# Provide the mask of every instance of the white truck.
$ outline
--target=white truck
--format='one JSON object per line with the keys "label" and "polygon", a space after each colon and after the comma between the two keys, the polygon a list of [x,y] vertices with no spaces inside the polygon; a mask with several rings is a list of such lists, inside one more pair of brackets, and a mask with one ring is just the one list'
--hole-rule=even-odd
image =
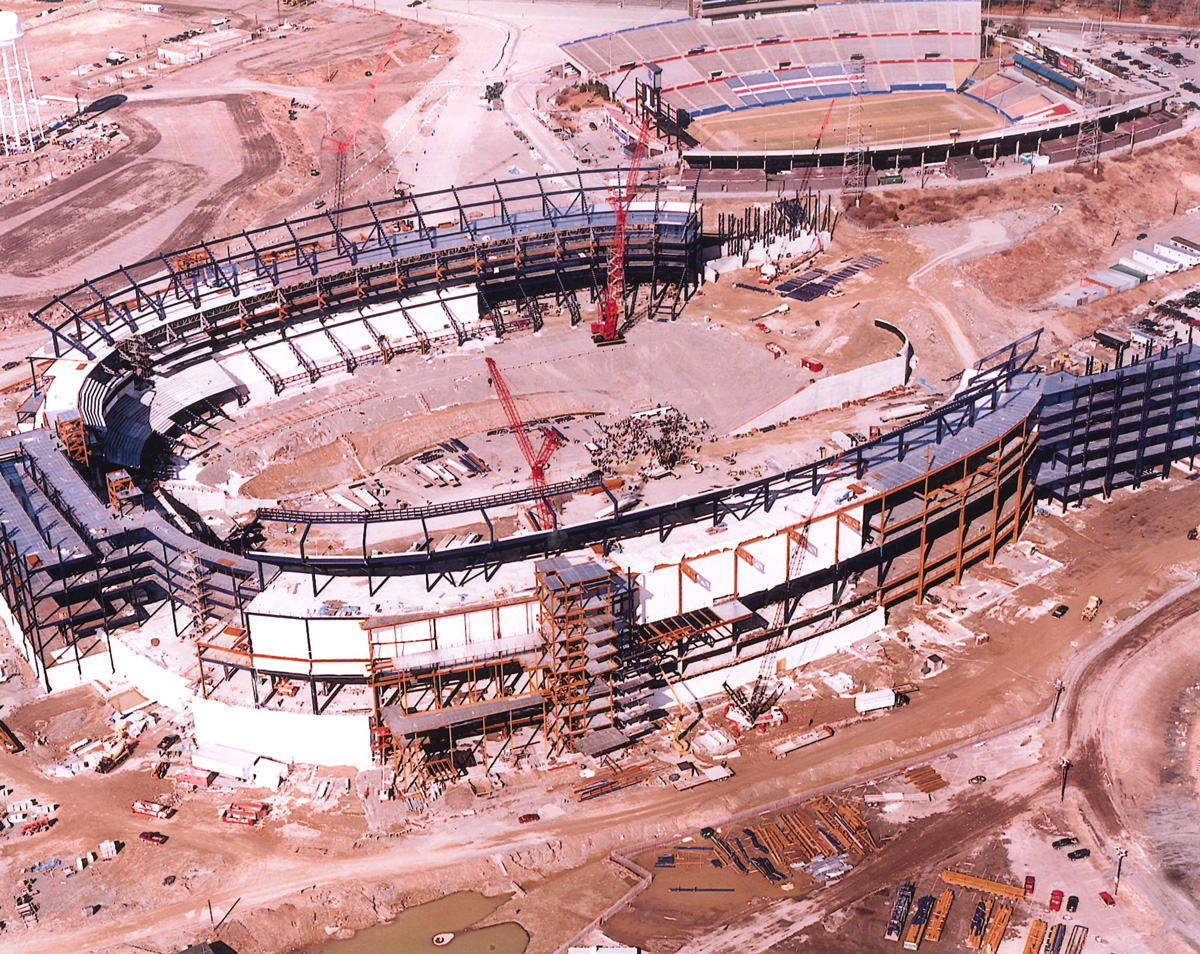
{"label": "white truck", "polygon": [[894,689],[882,689],[881,690],[869,691],[860,693],[855,696],[855,708],[860,715],[880,710],[894,708],[898,703],[898,698]]}

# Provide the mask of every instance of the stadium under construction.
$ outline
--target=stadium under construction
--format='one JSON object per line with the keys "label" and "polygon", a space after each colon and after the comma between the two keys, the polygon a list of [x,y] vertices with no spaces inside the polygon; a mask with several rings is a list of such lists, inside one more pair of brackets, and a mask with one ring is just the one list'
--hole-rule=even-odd
{"label": "stadium under construction", "polygon": [[[183,437],[204,420],[317,384],[348,379],[367,363],[534,331],[554,303],[575,317],[601,282],[614,216],[603,200],[606,175],[593,173],[462,189],[282,224],[142,262],[58,296],[34,317],[52,332],[47,348],[31,359],[39,389],[22,411],[21,431],[0,443],[0,579],[3,619],[48,691],[115,674],[152,698],[194,714],[198,741],[231,745],[292,762],[394,766],[397,791],[418,795],[457,773],[462,750],[486,760],[612,751],[651,729],[675,691],[700,699],[753,680],[769,650],[773,671],[783,672],[876,633],[888,607],[923,595],[1017,539],[1041,499],[1063,504],[1170,474],[1171,464],[1196,455],[1200,351],[1188,342],[1079,377],[1034,372],[1037,332],[978,362],[946,404],[838,454],[783,472],[653,506],[616,498],[600,473],[449,503],[343,512],[268,507],[221,539],[164,495],[148,448]],[[694,193],[659,189],[632,204],[627,265],[631,298],[669,318],[698,286],[707,243]],[[503,534],[494,524],[543,500],[555,517],[548,527]],[[560,520],[562,501],[585,493],[610,503],[593,519]],[[333,525],[347,542],[335,552],[305,547],[312,527]],[[401,527],[421,544],[387,550],[376,541]],[[444,546],[435,542],[465,523],[489,528]]]}

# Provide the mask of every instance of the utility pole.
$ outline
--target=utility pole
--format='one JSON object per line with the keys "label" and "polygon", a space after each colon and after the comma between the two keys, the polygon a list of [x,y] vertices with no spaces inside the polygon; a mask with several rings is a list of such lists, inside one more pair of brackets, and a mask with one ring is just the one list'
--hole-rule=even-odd
{"label": "utility pole", "polygon": [[1051,715],[1051,722],[1055,721],[1061,698],[1065,690],[1065,684],[1062,678],[1057,678],[1055,685],[1055,697]]}
{"label": "utility pole", "polygon": [[1128,849],[1121,847],[1116,848],[1117,860],[1117,865],[1113,891],[1114,896],[1118,893],[1121,876],[1123,860],[1128,854]]}
{"label": "utility pole", "polygon": [[1061,771],[1060,803],[1065,800],[1065,789],[1067,781],[1068,773],[1072,763],[1066,757],[1062,757],[1060,761]]}

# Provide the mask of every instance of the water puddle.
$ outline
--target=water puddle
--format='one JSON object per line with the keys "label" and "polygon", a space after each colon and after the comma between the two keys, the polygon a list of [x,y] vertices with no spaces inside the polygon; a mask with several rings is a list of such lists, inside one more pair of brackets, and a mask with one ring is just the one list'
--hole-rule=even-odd
{"label": "water puddle", "polygon": [[[471,926],[491,914],[507,900],[509,896],[486,897],[478,893],[460,892],[402,911],[392,923],[360,930],[352,939],[331,941],[301,949],[294,954],[436,954],[523,954],[530,938],[519,924],[509,922],[471,930]],[[453,940],[443,946],[434,945],[433,936],[447,932],[455,935]]]}

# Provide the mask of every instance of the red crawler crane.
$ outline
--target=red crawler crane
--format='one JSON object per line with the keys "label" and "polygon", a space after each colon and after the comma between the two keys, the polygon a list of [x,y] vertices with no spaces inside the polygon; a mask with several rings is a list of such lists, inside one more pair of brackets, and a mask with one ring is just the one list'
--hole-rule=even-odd
{"label": "red crawler crane", "polygon": [[640,130],[634,149],[625,187],[616,186],[610,189],[608,199],[615,215],[614,233],[609,256],[607,286],[602,292],[599,310],[599,320],[591,323],[591,331],[595,342],[600,345],[619,343],[622,339],[618,334],[618,326],[624,302],[624,269],[627,215],[634,196],[643,156],[648,142],[652,116],[647,113]]}
{"label": "red crawler crane", "polygon": [[347,158],[374,92],[390,59],[391,54],[403,25],[396,25],[375,68],[363,98],[356,113],[347,129],[338,137],[329,132],[322,137],[321,150],[337,152],[333,212],[335,223],[340,224],[340,214],[345,202],[345,185],[347,174]]}
{"label": "red crawler crane", "polygon": [[553,526],[554,516],[545,493],[545,468],[554,451],[563,443],[555,429],[545,428],[543,444],[535,454],[526,427],[517,410],[515,402],[495,362],[490,358],[485,358],[493,386],[508,418],[510,427],[529,466],[533,487],[541,492],[536,505],[537,521],[541,529],[548,530]]}

